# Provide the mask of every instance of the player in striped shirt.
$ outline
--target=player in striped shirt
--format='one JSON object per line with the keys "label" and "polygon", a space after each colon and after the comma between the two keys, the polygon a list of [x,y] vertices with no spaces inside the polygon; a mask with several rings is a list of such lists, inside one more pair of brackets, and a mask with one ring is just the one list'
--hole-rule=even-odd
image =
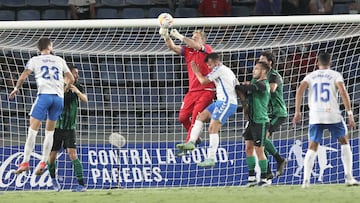
{"label": "player in striped shirt", "polygon": [[18,174],[30,169],[29,164],[30,156],[35,146],[36,136],[41,125],[41,122],[46,119],[45,135],[42,153],[42,157],[40,162],[35,170],[35,175],[41,175],[46,167],[46,162],[50,153],[53,141],[53,136],[56,123],[60,116],[64,105],[64,91],[67,91],[75,80],[69,69],[64,59],[51,54],[53,50],[53,44],[49,38],[41,38],[38,42],[38,48],[41,54],[41,55],[32,57],[27,63],[25,69],[19,78],[13,91],[10,93],[9,98],[12,99],[18,92],[26,78],[34,71],[38,90],[37,97],[30,111],[30,124],[24,150],[24,158],[18,169],[13,173]]}

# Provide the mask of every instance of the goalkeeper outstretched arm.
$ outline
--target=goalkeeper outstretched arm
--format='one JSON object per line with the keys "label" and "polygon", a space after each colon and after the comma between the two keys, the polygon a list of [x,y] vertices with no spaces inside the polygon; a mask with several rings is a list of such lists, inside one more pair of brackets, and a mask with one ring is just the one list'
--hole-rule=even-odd
{"label": "goalkeeper outstretched arm", "polygon": [[188,46],[191,48],[198,50],[204,50],[204,45],[190,38],[186,37],[178,32],[176,29],[172,29],[170,33],[171,36],[180,40],[181,41],[182,41]]}
{"label": "goalkeeper outstretched arm", "polygon": [[160,28],[159,31],[159,33],[164,40],[168,48],[170,49],[179,55],[181,54],[181,46],[176,45],[174,42],[170,37],[168,28]]}
{"label": "goalkeeper outstretched arm", "polygon": [[181,53],[181,46],[175,44],[171,37],[178,39],[183,42],[189,47],[201,51],[205,49],[203,44],[200,43],[190,38],[188,38],[181,34],[175,29],[172,29],[169,35],[169,30],[166,28],[160,28],[159,31],[159,33],[166,43],[166,44],[171,50],[180,55]]}

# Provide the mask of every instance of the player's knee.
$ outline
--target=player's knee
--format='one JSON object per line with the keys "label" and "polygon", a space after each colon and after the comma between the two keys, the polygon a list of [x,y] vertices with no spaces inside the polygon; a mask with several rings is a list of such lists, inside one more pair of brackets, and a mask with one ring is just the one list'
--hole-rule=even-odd
{"label": "player's knee", "polygon": [[71,154],[69,154],[70,161],[71,159],[72,161],[77,159],[77,154],[75,153]]}
{"label": "player's knee", "polygon": [[209,134],[216,134],[220,131],[221,125],[221,123],[217,121],[214,122],[210,124],[208,130]]}
{"label": "player's knee", "polygon": [[68,155],[71,160],[76,160],[77,159],[77,155],[76,150],[70,149],[72,150],[68,150]]}
{"label": "player's knee", "polygon": [[211,117],[211,113],[209,111],[205,110],[204,111],[198,114],[196,118],[196,120],[201,120],[199,121],[205,122],[209,121]]}
{"label": "player's knee", "polygon": [[309,147],[309,149],[316,152],[318,149],[319,143],[315,142],[310,142]]}
{"label": "player's knee", "polygon": [[247,156],[252,156],[253,155],[254,147],[252,143],[251,145],[249,141],[246,141],[245,152]]}
{"label": "player's knee", "polygon": [[348,144],[349,143],[347,137],[345,136],[343,137],[341,137],[338,139],[340,144],[343,145]]}
{"label": "player's knee", "polygon": [[209,134],[212,134],[217,133],[215,130],[214,126],[210,125],[208,129]]}

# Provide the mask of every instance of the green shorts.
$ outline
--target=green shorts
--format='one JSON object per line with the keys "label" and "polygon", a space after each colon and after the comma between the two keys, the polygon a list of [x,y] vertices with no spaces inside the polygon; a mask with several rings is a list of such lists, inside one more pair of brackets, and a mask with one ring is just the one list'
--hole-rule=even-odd
{"label": "green shorts", "polygon": [[246,141],[254,141],[254,145],[258,147],[264,146],[266,135],[269,129],[269,122],[263,123],[259,123],[249,122],[249,124],[245,130],[245,131],[243,135]]}
{"label": "green shorts", "polygon": [[54,139],[53,144],[52,151],[59,151],[61,148],[62,146],[64,149],[71,148],[76,148],[75,130],[69,130],[59,129],[55,129],[54,135]]}

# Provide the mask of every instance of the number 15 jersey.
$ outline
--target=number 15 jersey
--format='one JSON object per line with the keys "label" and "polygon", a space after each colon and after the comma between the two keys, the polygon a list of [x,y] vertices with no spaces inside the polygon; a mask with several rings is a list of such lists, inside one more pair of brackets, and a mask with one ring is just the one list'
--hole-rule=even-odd
{"label": "number 15 jersey", "polygon": [[34,73],[38,90],[38,94],[55,94],[63,98],[64,96],[64,76],[63,76],[65,72],[70,72],[65,60],[60,57],[48,54],[49,55],[44,55],[36,56],[32,57],[27,63],[25,68],[33,71]]}
{"label": "number 15 jersey", "polygon": [[340,109],[338,101],[338,91],[335,83],[344,82],[342,75],[340,73],[330,69],[323,69],[321,70],[317,70],[307,75],[304,80],[308,85],[308,103],[310,112],[309,113],[309,124],[327,124],[338,123],[342,121],[343,119],[341,115]]}

